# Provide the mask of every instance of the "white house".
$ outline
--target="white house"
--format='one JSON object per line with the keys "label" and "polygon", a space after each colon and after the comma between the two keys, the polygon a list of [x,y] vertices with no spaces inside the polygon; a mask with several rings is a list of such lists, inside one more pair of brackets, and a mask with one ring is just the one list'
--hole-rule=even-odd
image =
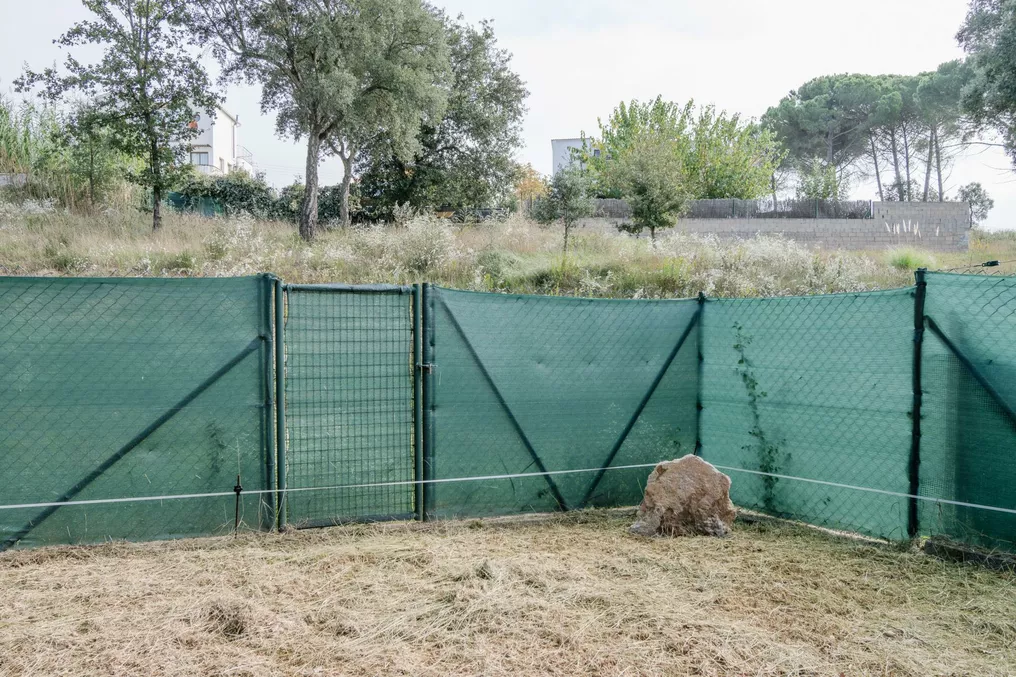
{"label": "white house", "polygon": [[237,169],[253,173],[254,169],[252,155],[248,150],[239,144],[239,119],[218,106],[215,116],[209,121],[205,112],[198,114],[190,126],[199,130],[199,134],[191,143],[192,147],[190,161],[201,172],[207,174],[225,174]]}
{"label": "white house", "polygon": [[[562,139],[552,139],[552,164],[553,174],[557,173],[563,168],[572,164],[572,150],[583,150],[583,138],[564,138]],[[597,157],[600,155],[600,149],[593,149],[592,154]]]}

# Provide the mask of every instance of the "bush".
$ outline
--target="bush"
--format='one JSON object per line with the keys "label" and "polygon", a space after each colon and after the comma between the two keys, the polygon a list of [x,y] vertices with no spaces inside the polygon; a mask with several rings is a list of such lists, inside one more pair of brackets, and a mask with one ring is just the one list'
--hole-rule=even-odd
{"label": "bush", "polygon": [[242,171],[235,171],[223,176],[195,175],[175,192],[182,198],[181,205],[184,209],[198,209],[204,201],[213,201],[216,207],[215,211],[221,210],[227,216],[246,214],[263,219],[273,217],[278,199],[273,189],[265,182],[263,173],[254,176]]}
{"label": "bush", "polygon": [[935,268],[937,264],[933,256],[926,252],[908,247],[900,247],[888,251],[886,256],[888,264],[897,269],[902,270],[913,271],[919,268]]}

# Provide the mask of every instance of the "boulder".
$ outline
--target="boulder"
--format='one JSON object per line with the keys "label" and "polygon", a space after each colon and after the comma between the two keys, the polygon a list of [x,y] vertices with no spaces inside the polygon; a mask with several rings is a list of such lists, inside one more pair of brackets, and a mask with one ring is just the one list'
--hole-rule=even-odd
{"label": "boulder", "polygon": [[730,478],[702,459],[693,455],[687,455],[679,459],[663,462],[656,466],[649,476],[643,500],[639,508],[637,520],[630,529],[632,533],[647,536],[661,535],[676,536],[702,535],[726,536],[737,513],[729,497]]}

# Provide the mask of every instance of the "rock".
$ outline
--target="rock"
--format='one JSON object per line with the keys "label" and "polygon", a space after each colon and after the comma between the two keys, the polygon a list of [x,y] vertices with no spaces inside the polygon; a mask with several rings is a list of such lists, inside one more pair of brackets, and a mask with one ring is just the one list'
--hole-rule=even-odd
{"label": "rock", "polygon": [[729,497],[730,478],[702,459],[693,455],[687,455],[677,460],[662,462],[655,467],[648,479],[643,500],[639,508],[637,520],[630,528],[631,533],[648,536],[661,535],[680,536],[697,535],[726,536],[737,513]]}

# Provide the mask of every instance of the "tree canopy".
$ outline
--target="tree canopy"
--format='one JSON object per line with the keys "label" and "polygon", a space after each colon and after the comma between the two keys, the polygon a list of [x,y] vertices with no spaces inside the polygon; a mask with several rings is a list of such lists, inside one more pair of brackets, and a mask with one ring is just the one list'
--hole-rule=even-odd
{"label": "tree canopy", "polygon": [[980,129],[992,129],[1000,135],[1005,149],[1011,160],[1016,164],[1016,0],[972,0],[965,20],[957,35],[958,42],[969,56],[967,61],[972,71],[972,76],[963,91],[963,109]]}
{"label": "tree canopy", "polygon": [[377,217],[389,216],[396,205],[458,209],[486,207],[502,202],[510,196],[519,168],[514,159],[514,152],[521,144],[520,137],[528,92],[521,78],[512,70],[510,53],[498,46],[492,27],[487,21],[475,27],[460,19],[445,21],[451,68],[445,113],[433,123],[425,122],[420,130],[418,150],[409,159],[395,152],[387,135],[376,138],[366,148],[360,167],[361,192]]}
{"label": "tree canopy", "polygon": [[369,143],[382,135],[395,155],[406,159],[418,152],[420,126],[440,119],[446,103],[448,52],[441,16],[418,0],[189,0],[187,19],[196,39],[211,44],[226,79],[239,78],[262,86],[262,110],[275,111],[278,133],[307,141],[305,188],[299,221],[301,235],[308,240],[314,236],[317,222],[318,166],[324,155],[333,154],[344,163],[341,222],[349,223],[349,195],[354,166]]}
{"label": "tree canopy", "polygon": [[180,24],[182,14],[172,0],[82,0],[93,17],[76,24],[55,42],[70,49],[92,44],[102,47],[102,57],[97,63],[84,63],[68,52],[62,68],[52,67],[39,72],[28,71],[15,83],[21,92],[41,85],[45,98],[59,100],[72,93],[83,95],[89,102],[88,124],[77,128],[85,132],[102,128],[108,130],[108,138],[117,149],[133,157],[144,158],[144,167],[127,175],[131,181],[151,188],[153,195],[153,229],[159,229],[161,222],[160,204],[165,191],[190,169],[186,159],[188,144],[199,132],[188,125],[201,109],[211,115],[217,101],[204,70],[187,48],[187,36]]}
{"label": "tree canopy", "polygon": [[[626,173],[610,172],[610,164],[627,157],[637,148],[652,153],[656,160],[662,160],[660,148],[667,147],[675,157],[677,164],[668,160],[665,170],[673,176],[679,163],[682,193],[688,199],[732,198],[753,199],[765,194],[770,184],[771,176],[781,157],[781,150],[774,134],[752,121],[743,121],[738,114],[730,115],[711,106],[697,108],[692,100],[681,106],[658,97],[652,101],[620,103],[605,122],[599,120],[599,136],[588,141],[580,159],[591,168],[598,193],[604,196],[620,197],[624,193],[618,177]],[[634,160],[626,160],[630,169]],[[657,162],[657,168],[665,166]]]}

